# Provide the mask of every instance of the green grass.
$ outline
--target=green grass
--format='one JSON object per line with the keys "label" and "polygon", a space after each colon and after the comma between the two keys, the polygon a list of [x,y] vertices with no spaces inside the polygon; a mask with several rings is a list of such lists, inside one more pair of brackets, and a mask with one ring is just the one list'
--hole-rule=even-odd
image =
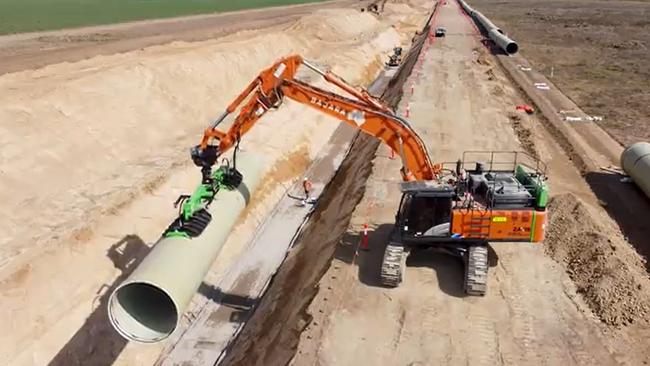
{"label": "green grass", "polygon": [[108,24],[139,20],[160,18],[229,11],[274,6],[316,2],[323,0],[0,0],[0,34],[6,34],[59,29],[104,24]]}

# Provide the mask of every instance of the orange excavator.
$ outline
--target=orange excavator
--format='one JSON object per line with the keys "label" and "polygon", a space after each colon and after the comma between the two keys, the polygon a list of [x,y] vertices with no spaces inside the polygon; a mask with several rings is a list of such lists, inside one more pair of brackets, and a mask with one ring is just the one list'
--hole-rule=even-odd
{"label": "orange excavator", "polygon": [[[211,220],[204,208],[220,188],[233,188],[241,183],[242,175],[236,170],[236,159],[233,166],[223,166],[216,170],[212,170],[219,157],[231,148],[236,147],[241,139],[267,112],[278,108],[286,97],[334,117],[379,139],[394,151],[401,160],[402,196],[393,231],[385,250],[380,276],[382,284],[395,287],[401,284],[406,255],[409,250],[434,248],[461,258],[465,265],[465,292],[471,295],[482,295],[486,292],[488,261],[488,241],[501,241],[538,242],[543,239],[548,195],[544,167],[542,163],[519,152],[467,152],[457,162],[437,164],[432,163],[425,144],[410,124],[365,90],[353,87],[333,73],[323,71],[296,54],[280,60],[269,68],[261,72],[227,108],[225,112],[205,130],[201,143],[193,148],[191,153],[194,163],[202,169],[203,177],[202,183],[192,196],[180,197],[184,202],[180,215],[165,235],[198,236]],[[348,95],[344,96],[315,87],[297,79],[296,74],[301,66],[307,67]],[[219,125],[238,110],[238,112],[227,131],[218,130]],[[481,159],[469,161],[470,154],[482,155]]]}

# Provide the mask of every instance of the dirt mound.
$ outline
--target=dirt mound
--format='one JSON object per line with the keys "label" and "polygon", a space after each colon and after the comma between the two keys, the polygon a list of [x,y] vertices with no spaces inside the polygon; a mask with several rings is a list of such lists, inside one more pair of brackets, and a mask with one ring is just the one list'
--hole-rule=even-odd
{"label": "dirt mound", "polygon": [[395,12],[406,13],[410,11],[412,12],[414,7],[418,5],[409,1],[400,0],[396,0],[393,2],[385,4],[385,8]]}
{"label": "dirt mound", "polygon": [[347,41],[357,37],[365,33],[373,32],[380,27],[380,23],[375,17],[368,13],[362,13],[352,9],[322,9],[300,19],[290,29],[291,31],[304,36],[330,42],[343,41]]}
{"label": "dirt mound", "polygon": [[547,253],[556,260],[565,264],[569,275],[577,287],[577,291],[582,294],[596,316],[609,325],[622,326],[645,319],[650,311],[650,281],[646,273],[643,260],[631,248],[615,228],[606,226],[604,221],[599,220],[598,215],[571,193],[553,198],[549,206],[551,214],[545,242]]}

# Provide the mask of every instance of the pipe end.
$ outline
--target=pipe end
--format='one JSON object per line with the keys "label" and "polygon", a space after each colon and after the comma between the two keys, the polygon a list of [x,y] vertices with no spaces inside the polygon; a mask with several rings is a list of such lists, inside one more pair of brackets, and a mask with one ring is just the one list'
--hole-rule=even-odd
{"label": "pipe end", "polygon": [[108,309],[109,319],[114,328],[120,335],[128,340],[144,343],[153,343],[161,341],[170,336],[176,328],[178,320],[178,309],[171,297],[162,289],[149,283],[137,282],[131,282],[118,287],[109,298]]}
{"label": "pipe end", "polygon": [[511,42],[507,44],[506,49],[505,51],[509,54],[511,55],[517,53],[518,51],[518,47],[517,43],[513,42]]}

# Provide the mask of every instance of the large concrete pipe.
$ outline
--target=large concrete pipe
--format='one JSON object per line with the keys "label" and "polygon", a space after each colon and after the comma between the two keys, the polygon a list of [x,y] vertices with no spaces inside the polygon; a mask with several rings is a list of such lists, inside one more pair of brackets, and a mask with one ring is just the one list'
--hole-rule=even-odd
{"label": "large concrete pipe", "polygon": [[471,16],[473,11],[474,11],[465,1],[461,0],[459,0],[459,2],[464,11]]}
{"label": "large concrete pipe", "polygon": [[630,146],[624,150],[621,156],[621,167],[644,192],[650,198],[650,143],[646,142],[639,142]]}
{"label": "large concrete pipe", "polygon": [[472,8],[463,0],[458,0],[464,11],[478,24],[484,29],[490,39],[509,55],[514,54],[518,52],[518,46],[516,42],[505,35],[503,31],[499,28],[480,12],[476,11]]}
{"label": "large concrete pipe", "polygon": [[209,208],[213,218],[200,236],[192,238],[174,237],[162,237],[135,271],[110,295],[108,306],[109,318],[114,328],[124,337],[130,340],[147,343],[157,342],[166,338],[176,329],[178,322],[221,249],[236,221],[250,200],[250,196],[260,181],[263,163],[260,157],[242,152],[237,153],[237,168],[243,175],[243,181],[237,189],[232,191],[222,190],[217,193]]}
{"label": "large concrete pipe", "polygon": [[488,34],[491,39],[501,48],[508,54],[514,54],[518,52],[518,47],[517,43],[505,35],[501,33],[498,29],[491,29]]}
{"label": "large concrete pipe", "polygon": [[503,34],[503,32],[494,24],[486,17],[481,13],[477,11],[473,11],[473,13],[472,17],[482,26],[485,31],[489,33],[492,30],[497,30],[498,32]]}

